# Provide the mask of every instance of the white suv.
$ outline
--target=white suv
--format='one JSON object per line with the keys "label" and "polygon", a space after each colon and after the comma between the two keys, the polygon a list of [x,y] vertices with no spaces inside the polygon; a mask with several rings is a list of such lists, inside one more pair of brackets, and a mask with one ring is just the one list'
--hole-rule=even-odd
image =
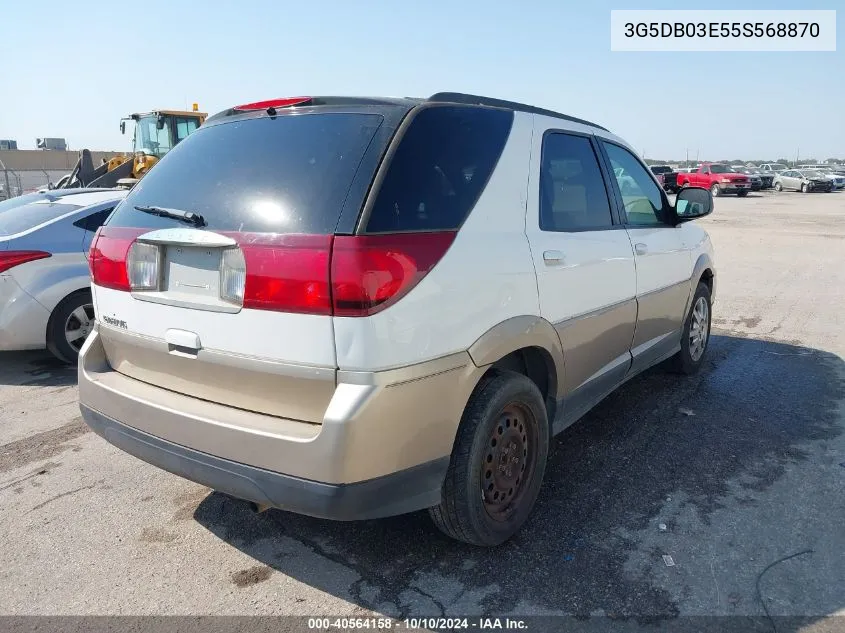
{"label": "white suv", "polygon": [[[98,234],[90,254],[97,327],[80,352],[80,405],[86,422],[111,443],[161,468],[256,504],[339,520],[376,518],[428,508],[439,529],[470,544],[495,545],[511,537],[527,518],[538,495],[552,436],[574,422],[621,383],[667,358],[683,373],[698,370],[707,348],[716,273],[708,234],[686,221],[710,213],[713,200],[705,189],[687,188],[672,206],[651,172],[625,143],[598,124],[515,103],[451,93],[418,100],[306,97],[247,104],[217,114],[173,150],[131,191]],[[624,192],[613,173],[625,174]]]}

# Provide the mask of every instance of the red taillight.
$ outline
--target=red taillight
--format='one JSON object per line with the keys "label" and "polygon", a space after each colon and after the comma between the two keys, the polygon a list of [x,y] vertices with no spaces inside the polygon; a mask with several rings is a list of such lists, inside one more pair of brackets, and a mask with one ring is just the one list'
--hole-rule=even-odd
{"label": "red taillight", "polygon": [[244,255],[246,275],[243,304],[245,308],[337,316],[368,316],[386,308],[404,295],[428,273],[446,252],[456,235],[451,232],[361,236],[229,234],[237,240]]}
{"label": "red taillight", "polygon": [[91,274],[94,284],[103,287],[126,291],[130,290],[126,261],[129,248],[138,236],[148,231],[147,229],[116,227],[101,227],[93,239],[88,257]]}
{"label": "red taillight", "polygon": [[437,232],[360,236],[337,236],[334,241],[331,263],[331,273],[334,316],[367,316],[383,310],[407,293],[428,273],[447,251],[455,237],[455,232]]}
{"label": "red taillight", "polygon": [[[236,275],[221,285],[221,294],[227,292],[226,300],[237,304],[241,295],[243,308],[309,314],[355,317],[368,316],[387,308],[411,290],[440,260],[454,240],[455,232],[422,233],[346,236],[250,233],[223,233],[235,239],[243,256],[243,263],[239,265],[243,281],[239,291]],[[126,259],[132,244],[146,229],[102,227],[92,243],[89,260],[95,285],[126,291],[130,290]]]}
{"label": "red taillight", "polygon": [[256,102],[235,106],[232,110],[239,111],[246,111],[265,110],[271,108],[280,108],[304,104],[311,101],[311,97],[293,97],[287,98],[274,99]]}
{"label": "red taillight", "polygon": [[331,299],[329,281],[329,264],[332,236],[314,235],[230,234],[237,240],[244,255],[246,274],[243,302],[245,308],[326,315],[331,314]]}
{"label": "red taillight", "polygon": [[0,274],[16,266],[29,262],[50,257],[50,253],[42,251],[20,250],[10,251],[0,252]]}

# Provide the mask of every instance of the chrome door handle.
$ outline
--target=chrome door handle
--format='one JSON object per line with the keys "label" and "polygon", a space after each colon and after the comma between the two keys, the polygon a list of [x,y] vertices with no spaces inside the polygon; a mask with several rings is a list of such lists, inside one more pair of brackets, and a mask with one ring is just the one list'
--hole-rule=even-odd
{"label": "chrome door handle", "polygon": [[643,255],[647,254],[648,250],[648,248],[646,244],[642,243],[639,243],[635,244],[635,251],[637,255]]}
{"label": "chrome door handle", "polygon": [[564,256],[562,252],[557,250],[549,250],[543,252],[543,259],[545,263],[550,264],[554,264],[559,263],[563,260]]}

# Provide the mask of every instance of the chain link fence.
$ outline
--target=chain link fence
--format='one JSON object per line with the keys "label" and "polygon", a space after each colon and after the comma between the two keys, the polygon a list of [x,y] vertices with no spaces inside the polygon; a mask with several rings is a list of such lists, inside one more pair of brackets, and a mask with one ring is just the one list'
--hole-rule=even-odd
{"label": "chain link fence", "polygon": [[57,183],[63,176],[67,174],[69,170],[13,170],[0,168],[0,200],[6,199],[33,192]]}
{"label": "chain link fence", "polygon": [[[41,150],[0,150],[0,200],[27,194],[59,183],[62,178],[72,172],[79,159],[79,151]],[[95,166],[117,154],[114,152],[92,151],[91,156]]]}
{"label": "chain link fence", "polygon": [[10,170],[2,170],[0,173],[0,201],[20,195],[22,194],[21,180],[18,174]]}

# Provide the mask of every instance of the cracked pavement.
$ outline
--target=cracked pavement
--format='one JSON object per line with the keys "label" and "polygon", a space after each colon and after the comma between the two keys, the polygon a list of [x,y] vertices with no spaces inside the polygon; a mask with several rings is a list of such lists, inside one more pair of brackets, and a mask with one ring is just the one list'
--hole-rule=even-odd
{"label": "cracked pavement", "polygon": [[845,192],[813,195],[761,193],[743,199],[719,198],[714,215],[702,222],[714,238],[719,272],[712,345],[702,373],[683,380],[656,368],[628,383],[555,440],[544,486],[532,519],[517,537],[500,549],[481,550],[450,541],[437,532],[424,513],[360,523],[333,523],[276,511],[254,514],[246,504],[170,475],[120,452],[86,429],[76,407],[75,370],[61,367],[43,353],[0,353],[0,614],[139,614],[388,615],[573,614],[656,622],[684,615],[763,615],[754,584],[767,564],[808,547],[814,551],[768,570],[760,588],[772,615],[805,615],[815,620],[845,610],[845,231]]}

